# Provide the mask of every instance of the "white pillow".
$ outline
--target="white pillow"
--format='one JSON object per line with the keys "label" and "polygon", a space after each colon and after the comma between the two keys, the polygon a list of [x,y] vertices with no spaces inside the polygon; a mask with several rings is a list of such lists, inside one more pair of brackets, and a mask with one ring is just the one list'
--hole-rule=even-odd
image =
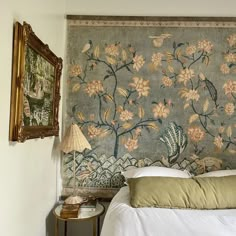
{"label": "white pillow", "polygon": [[184,170],[184,171],[171,168],[154,166],[148,166],[150,167],[134,168],[130,169],[123,172],[122,171],[122,175],[126,178],[125,179],[142,177],[145,176],[162,176],[171,177],[190,178],[191,176],[191,174],[186,170]]}
{"label": "white pillow", "polygon": [[236,175],[236,169],[232,170],[221,170],[208,172],[197,176],[198,177],[218,177],[225,176]]}

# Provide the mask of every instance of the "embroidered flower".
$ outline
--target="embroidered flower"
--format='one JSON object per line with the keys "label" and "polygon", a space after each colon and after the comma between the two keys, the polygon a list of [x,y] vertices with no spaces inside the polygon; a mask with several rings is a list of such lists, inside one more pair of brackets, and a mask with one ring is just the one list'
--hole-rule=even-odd
{"label": "embroidered flower", "polygon": [[116,44],[112,44],[107,46],[106,45],[105,52],[107,54],[113,56],[118,56],[119,54],[119,46]]}
{"label": "embroidered flower", "polygon": [[230,35],[227,39],[228,42],[231,47],[236,45],[236,34],[231,34],[233,35]]}
{"label": "embroidered flower", "polygon": [[162,53],[154,53],[152,56],[152,62],[156,67],[160,65],[161,65],[161,63],[163,55]]}
{"label": "embroidered flower", "polygon": [[191,79],[191,78],[195,76],[194,74],[194,70],[192,69],[187,69],[188,68],[181,70],[181,71],[178,77],[179,77],[178,80],[178,82],[183,82],[186,87],[187,82]]}
{"label": "embroidered flower", "polygon": [[228,80],[223,86],[223,87],[225,91],[225,95],[231,95],[232,93],[236,93],[236,81]]}
{"label": "embroidered flower", "polygon": [[192,100],[198,101],[200,97],[200,95],[199,95],[197,90],[189,90],[185,95],[187,101]]}
{"label": "embroidered flower", "polygon": [[204,137],[205,136],[205,132],[200,129],[202,128],[196,127],[191,127],[189,128],[188,129],[188,135],[190,139],[194,142],[198,142],[201,141]]}
{"label": "embroidered flower", "polygon": [[125,121],[132,120],[133,118],[133,113],[127,110],[123,110],[122,112],[121,110],[120,116],[120,120]]}
{"label": "embroidered flower", "polygon": [[142,78],[136,77],[131,78],[133,79],[133,83],[130,83],[129,86],[133,87],[138,93],[139,97],[144,96],[148,96],[150,88],[149,85],[149,80],[145,80]]}
{"label": "embroidered flower", "polygon": [[229,63],[232,62],[236,62],[236,54],[231,53],[227,53],[227,55],[226,53],[224,57],[227,63],[228,61]]}
{"label": "embroidered flower", "polygon": [[207,53],[210,53],[213,47],[213,45],[210,41],[206,40],[201,40],[203,41],[198,41],[198,48],[202,50]]}
{"label": "embroidered flower", "polygon": [[229,74],[230,73],[230,69],[227,64],[222,64],[220,67],[221,72],[224,74]]}
{"label": "embroidered flower", "polygon": [[101,129],[94,126],[95,125],[92,125],[88,126],[88,134],[90,138],[95,138],[97,136],[101,134]]}
{"label": "embroidered flower", "polygon": [[127,142],[125,144],[125,148],[127,148],[130,152],[138,148],[138,141],[139,140],[135,139],[128,138]]}
{"label": "embroidered flower", "polygon": [[143,66],[145,62],[143,56],[141,55],[136,55],[133,59],[133,64],[134,62],[133,67],[136,71],[139,71],[142,66]]}
{"label": "embroidered flower", "polygon": [[99,92],[103,92],[104,90],[103,86],[101,81],[97,80],[93,80],[92,82],[87,83],[87,85],[85,89],[86,93],[89,93],[87,94],[91,97],[93,95],[95,95],[99,93]]}
{"label": "embroidered flower", "polygon": [[69,73],[71,77],[75,77],[81,75],[82,71],[82,69],[80,65],[72,65],[70,68],[70,69]]}
{"label": "embroidered flower", "polygon": [[187,55],[191,55],[195,53],[196,51],[196,46],[195,45],[191,45],[186,48],[186,53]]}
{"label": "embroidered flower", "polygon": [[171,79],[168,77],[166,76],[162,78],[162,82],[165,87],[171,87],[173,83]]}
{"label": "embroidered flower", "polygon": [[142,131],[140,127],[139,127],[135,129],[135,133],[136,137],[140,136]]}
{"label": "embroidered flower", "polygon": [[224,108],[227,115],[232,115],[234,113],[235,107],[233,103],[227,103]]}
{"label": "embroidered flower", "polygon": [[161,102],[159,103],[158,104],[154,106],[153,111],[154,117],[156,118],[160,117],[161,119],[162,117],[165,118],[169,115],[170,111],[168,107],[167,107],[162,103]]}
{"label": "embroidered flower", "polygon": [[223,133],[225,129],[225,127],[224,126],[220,126],[218,129],[218,131],[220,134],[224,134]]}

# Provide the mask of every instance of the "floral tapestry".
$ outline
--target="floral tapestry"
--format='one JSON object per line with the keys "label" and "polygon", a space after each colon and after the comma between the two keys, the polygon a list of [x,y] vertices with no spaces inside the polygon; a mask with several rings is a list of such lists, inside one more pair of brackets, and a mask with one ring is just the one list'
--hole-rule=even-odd
{"label": "floral tapestry", "polygon": [[[67,26],[67,74],[66,113],[64,117],[64,122],[66,126],[72,121],[78,124],[92,146],[92,150],[86,150],[82,153],[77,153],[76,159],[77,163],[76,169],[78,186],[100,188],[119,188],[124,184],[121,172],[129,168],[156,165],[189,170],[193,175],[209,171],[236,167],[236,114],[235,110],[236,94],[236,30],[234,21],[228,24],[211,22],[185,21],[181,24],[177,21],[118,21],[69,19]],[[72,168],[72,157],[68,153],[63,160],[63,179],[65,188],[71,186]]]}

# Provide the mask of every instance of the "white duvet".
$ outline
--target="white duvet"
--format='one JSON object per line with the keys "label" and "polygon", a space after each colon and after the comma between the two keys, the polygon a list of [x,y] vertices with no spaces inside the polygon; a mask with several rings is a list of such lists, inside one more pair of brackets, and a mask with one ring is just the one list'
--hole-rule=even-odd
{"label": "white duvet", "polygon": [[147,208],[132,208],[129,203],[129,187],[123,187],[112,200],[105,217],[102,229],[101,236],[236,236],[236,209],[222,210],[197,210],[181,209]]}

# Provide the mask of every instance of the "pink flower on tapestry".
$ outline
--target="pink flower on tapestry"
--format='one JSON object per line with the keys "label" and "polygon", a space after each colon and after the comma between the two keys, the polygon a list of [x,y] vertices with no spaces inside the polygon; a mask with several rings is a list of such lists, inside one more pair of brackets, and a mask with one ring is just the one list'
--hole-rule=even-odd
{"label": "pink flower on tapestry", "polygon": [[125,121],[132,120],[133,118],[133,113],[127,110],[123,110],[122,112],[121,110],[120,119],[120,120]]}
{"label": "pink flower on tapestry", "polygon": [[236,34],[231,34],[233,35],[230,35],[227,39],[228,42],[230,47],[232,47],[236,45]]}
{"label": "pink flower on tapestry", "polygon": [[190,56],[196,52],[196,46],[195,45],[191,45],[187,47],[186,50],[186,54]]}
{"label": "pink flower on tapestry", "polygon": [[161,117],[165,118],[169,115],[170,111],[169,108],[167,108],[164,104],[160,102],[159,104],[158,102],[158,104],[154,106],[153,111],[154,117],[156,118],[160,117],[158,118],[163,118]]}
{"label": "pink flower on tapestry", "polygon": [[163,55],[162,53],[154,53],[152,56],[152,62],[156,67],[161,65],[161,63]]}
{"label": "pink flower on tapestry", "polygon": [[143,65],[144,65],[145,61],[142,55],[136,55],[133,59],[133,64],[134,62],[133,67],[136,71],[139,71]]}
{"label": "pink flower on tapestry", "polygon": [[193,89],[194,90],[189,90],[186,94],[185,96],[187,101],[192,100],[198,101],[200,97],[200,94],[199,96],[198,91]]}
{"label": "pink flower on tapestry", "polygon": [[149,85],[149,80],[145,80],[142,78],[136,77],[131,78],[133,79],[133,83],[130,83],[129,86],[134,88],[138,93],[139,96],[138,97],[144,96],[148,96],[150,88]]}
{"label": "pink flower on tapestry", "polygon": [[213,45],[210,41],[206,40],[200,40],[202,41],[198,41],[198,48],[202,50],[207,53],[210,53],[212,51]]}
{"label": "pink flower on tapestry", "polygon": [[85,89],[85,92],[88,93],[88,94],[91,98],[92,95],[95,95],[99,93],[99,92],[103,92],[104,90],[102,82],[97,80],[93,80],[92,82],[87,83],[87,85]]}
{"label": "pink flower on tapestry", "polygon": [[188,129],[188,135],[191,141],[192,140],[194,142],[198,142],[202,140],[203,140],[204,136],[205,136],[205,132],[203,131],[202,130],[200,127],[191,127],[189,128]]}
{"label": "pink flower on tapestry", "polygon": [[194,74],[194,70],[192,69],[185,68],[187,69],[182,69],[178,77],[179,77],[178,80],[178,82],[183,82],[186,87],[188,81],[195,76]]}
{"label": "pink flower on tapestry", "polygon": [[223,86],[225,93],[225,95],[231,95],[232,93],[236,93],[236,81],[228,80]]}
{"label": "pink flower on tapestry", "polygon": [[165,76],[162,78],[162,82],[165,87],[171,87],[173,83],[171,79],[169,77]]}
{"label": "pink flower on tapestry", "polygon": [[135,134],[137,137],[141,135],[141,133],[142,129],[140,128],[136,128],[135,130]]}
{"label": "pink flower on tapestry", "polygon": [[125,144],[125,148],[127,148],[130,152],[138,148],[138,141],[139,140],[135,139],[128,138],[127,142]]}
{"label": "pink flower on tapestry", "polygon": [[219,134],[223,134],[224,130],[225,132],[225,127],[224,126],[220,126],[218,129]]}
{"label": "pink flower on tapestry", "polygon": [[214,138],[214,145],[219,149],[221,149],[223,146],[223,140],[221,136],[218,136]]}
{"label": "pink flower on tapestry", "polygon": [[233,53],[227,53],[224,57],[227,63],[228,62],[229,63],[236,62],[236,55]]}
{"label": "pink flower on tapestry", "polygon": [[89,126],[88,127],[88,134],[90,138],[94,138],[101,134],[101,129],[94,126],[95,125],[91,125]]}
{"label": "pink flower on tapestry", "polygon": [[70,68],[70,69],[69,73],[71,77],[75,77],[81,75],[82,71],[82,69],[80,65],[72,65]]}
{"label": "pink flower on tapestry", "polygon": [[224,74],[229,74],[230,73],[230,69],[228,65],[226,64],[222,64],[220,67],[220,71]]}
{"label": "pink flower on tapestry", "polygon": [[111,45],[107,45],[105,49],[105,53],[112,56],[118,56],[119,54],[119,46],[116,44],[109,44]]}
{"label": "pink flower on tapestry", "polygon": [[227,103],[224,108],[226,114],[231,116],[234,112],[235,108],[234,104],[232,103]]}

